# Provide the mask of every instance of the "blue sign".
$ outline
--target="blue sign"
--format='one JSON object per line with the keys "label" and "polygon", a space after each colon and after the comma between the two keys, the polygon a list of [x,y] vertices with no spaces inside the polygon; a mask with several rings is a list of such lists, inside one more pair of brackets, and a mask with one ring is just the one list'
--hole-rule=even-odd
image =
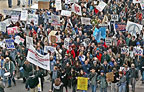
{"label": "blue sign", "polygon": [[5,41],[7,49],[14,49],[15,48],[14,44],[14,40],[12,39],[5,39]]}

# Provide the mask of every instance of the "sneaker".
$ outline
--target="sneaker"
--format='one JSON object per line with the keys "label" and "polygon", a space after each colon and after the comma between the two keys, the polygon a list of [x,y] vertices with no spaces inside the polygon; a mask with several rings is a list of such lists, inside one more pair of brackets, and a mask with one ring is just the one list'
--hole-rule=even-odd
{"label": "sneaker", "polygon": [[7,87],[8,88],[12,87],[11,86],[11,85]]}

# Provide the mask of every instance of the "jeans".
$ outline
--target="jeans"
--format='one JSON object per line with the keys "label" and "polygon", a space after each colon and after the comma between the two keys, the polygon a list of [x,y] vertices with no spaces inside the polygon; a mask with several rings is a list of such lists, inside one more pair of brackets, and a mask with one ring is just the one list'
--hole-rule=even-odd
{"label": "jeans", "polygon": [[100,88],[100,92],[107,92],[107,88]]}
{"label": "jeans", "polygon": [[4,71],[5,73],[4,69],[0,69],[0,77],[3,77],[4,75]]}
{"label": "jeans", "polygon": [[125,92],[126,88],[126,83],[122,83],[119,87],[119,92]]}
{"label": "jeans", "polygon": [[77,86],[76,85],[72,85],[72,92],[76,92],[77,88]]}
{"label": "jeans", "polygon": [[12,74],[9,78],[8,76],[8,85],[11,86],[11,78],[12,80],[15,85],[16,83],[13,75]]}
{"label": "jeans", "polygon": [[32,2],[32,0],[28,0],[28,4],[29,6],[32,5],[33,0]]}
{"label": "jeans", "polygon": [[12,0],[8,0],[8,6],[11,7],[12,7]]}
{"label": "jeans", "polygon": [[144,70],[142,73],[142,79],[144,82]]}
{"label": "jeans", "polygon": [[132,78],[131,77],[130,82],[132,86],[132,92],[135,92],[135,88],[136,80],[135,78]]}
{"label": "jeans", "polygon": [[117,83],[111,83],[111,92],[117,92],[118,87],[117,89]]}
{"label": "jeans", "polygon": [[91,85],[92,91],[92,92],[96,92],[96,85]]}

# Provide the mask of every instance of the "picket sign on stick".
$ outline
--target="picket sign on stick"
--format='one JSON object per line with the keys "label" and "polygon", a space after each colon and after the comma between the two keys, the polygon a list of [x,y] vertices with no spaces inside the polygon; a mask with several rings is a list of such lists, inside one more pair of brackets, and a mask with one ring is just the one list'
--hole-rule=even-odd
{"label": "picket sign on stick", "polygon": [[63,16],[71,16],[71,11],[63,10],[61,12],[62,17]]}
{"label": "picket sign on stick", "polygon": [[81,20],[82,24],[89,25],[91,25],[90,20],[92,19],[88,18],[81,17]]}
{"label": "picket sign on stick", "polygon": [[139,47],[134,47],[133,49],[133,53],[137,55],[143,55],[143,49]]}
{"label": "picket sign on stick", "polygon": [[81,10],[81,6],[77,4],[73,3],[75,4],[73,4],[71,9],[73,9],[71,11],[75,13],[76,13],[76,14],[81,16],[82,14]]}
{"label": "picket sign on stick", "polygon": [[5,39],[5,41],[7,49],[15,49],[14,42],[14,40],[12,39]]}
{"label": "picket sign on stick", "polygon": [[31,37],[26,36],[26,46],[28,49],[31,44],[33,47],[33,38]]}

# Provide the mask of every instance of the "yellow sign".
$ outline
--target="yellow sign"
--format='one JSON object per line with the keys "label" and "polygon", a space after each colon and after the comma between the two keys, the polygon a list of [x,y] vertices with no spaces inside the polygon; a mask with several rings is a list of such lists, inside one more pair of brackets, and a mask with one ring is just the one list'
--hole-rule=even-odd
{"label": "yellow sign", "polygon": [[82,90],[88,90],[88,79],[89,78],[79,77],[76,79],[78,80],[77,83],[77,89]]}

